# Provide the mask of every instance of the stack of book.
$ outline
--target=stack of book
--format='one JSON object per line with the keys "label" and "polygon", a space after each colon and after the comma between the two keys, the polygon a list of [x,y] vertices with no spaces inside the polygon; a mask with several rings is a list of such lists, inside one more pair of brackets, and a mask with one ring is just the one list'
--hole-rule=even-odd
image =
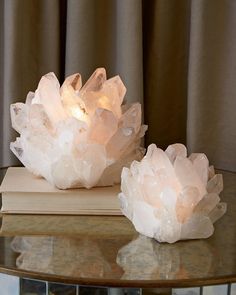
{"label": "stack of book", "polygon": [[10,167],[7,171],[0,188],[0,192],[2,193],[2,207],[1,212],[4,213],[29,214],[63,214],[86,215],[122,215],[119,205],[118,194],[120,190],[120,186],[102,187],[96,187],[88,190],[83,188],[66,190],[60,190],[54,187],[44,179],[36,177],[23,167]]}

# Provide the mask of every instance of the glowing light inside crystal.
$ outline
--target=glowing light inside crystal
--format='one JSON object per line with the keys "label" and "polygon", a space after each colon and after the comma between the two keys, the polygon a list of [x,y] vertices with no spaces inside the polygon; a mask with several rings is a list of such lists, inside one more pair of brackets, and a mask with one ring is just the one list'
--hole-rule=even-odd
{"label": "glowing light inside crystal", "polygon": [[88,122],[88,115],[78,106],[71,106],[73,107],[69,107],[71,108],[69,109],[72,116],[79,120],[86,122]]}
{"label": "glowing light inside crystal", "polygon": [[214,229],[213,223],[221,217],[226,211],[226,203],[220,203],[219,193],[223,190],[223,182],[221,174],[215,174],[213,166],[209,166],[207,157],[203,154],[197,153],[191,155],[187,158],[187,151],[184,145],[180,144],[174,144],[170,146],[164,152],[153,144],[148,147],[146,156],[140,162],[135,161],[131,164],[130,169],[123,167],[121,187],[122,192],[119,196],[121,204],[121,209],[125,216],[132,221],[137,231],[144,235],[154,238],[160,242],[167,242],[172,243],[182,239],[191,239],[206,238],[213,234]]}
{"label": "glowing light inside crystal", "polygon": [[[141,139],[147,129],[145,125],[141,125],[141,107],[140,103],[134,103],[127,107],[121,107],[126,91],[125,86],[118,75],[107,80],[105,69],[99,68],[92,75],[82,88],[82,78],[78,73],[67,77],[61,87],[54,73],[49,73],[41,78],[37,90],[29,93],[25,103],[18,103],[11,105],[11,114],[12,126],[20,135],[15,142],[11,143],[10,148],[18,158],[32,173],[42,176],[59,188],[64,189],[84,186],[90,188],[96,185],[112,185],[120,182],[121,167],[129,166],[132,161],[143,157],[143,150],[140,146]],[[132,134],[123,134],[123,129],[133,130]]]}

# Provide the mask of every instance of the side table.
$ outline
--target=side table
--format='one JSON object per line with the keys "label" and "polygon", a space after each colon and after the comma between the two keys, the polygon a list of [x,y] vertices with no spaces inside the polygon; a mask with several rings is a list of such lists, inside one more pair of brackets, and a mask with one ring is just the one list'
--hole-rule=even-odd
{"label": "side table", "polygon": [[45,295],[49,294],[54,295],[102,294],[115,295],[127,294],[131,295],[146,294],[205,295],[236,295],[236,228],[236,174],[222,171],[224,179],[224,190],[221,196],[223,201],[228,203],[227,214],[215,224],[215,232],[213,236],[205,240],[180,241],[174,244],[160,244],[137,233],[130,222],[123,216],[84,216],[20,215],[1,215],[0,250],[0,295],[36,294]]}

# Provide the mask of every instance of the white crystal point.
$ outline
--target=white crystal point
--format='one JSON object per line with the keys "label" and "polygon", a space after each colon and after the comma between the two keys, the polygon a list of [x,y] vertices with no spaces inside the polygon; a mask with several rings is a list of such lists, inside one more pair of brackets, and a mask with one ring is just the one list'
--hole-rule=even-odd
{"label": "white crystal point", "polygon": [[215,193],[211,193],[206,195],[198,202],[194,209],[194,213],[200,214],[207,215],[215,208],[220,201],[220,196]]}
{"label": "white crystal point", "polygon": [[61,87],[60,91],[61,97],[62,102],[65,109],[68,114],[74,116],[75,118],[77,113],[81,108],[84,112],[86,112],[86,108],[84,103],[80,96],[78,95],[80,89],[82,85],[82,82],[81,75],[77,73],[66,78],[66,79]]}
{"label": "white crystal point", "polygon": [[130,219],[139,233],[155,239],[160,242],[164,242],[173,243],[179,240],[186,239],[193,239],[206,238],[213,234],[214,230],[213,223],[223,215],[226,211],[226,207],[224,203],[220,203],[219,193],[223,187],[222,176],[217,174],[212,177],[214,169],[209,167],[208,160],[204,154],[193,154],[187,159],[186,148],[180,144],[176,144],[169,146],[165,152],[152,143],[148,148],[145,157],[140,161],[133,161],[129,168],[123,168],[121,176],[121,192],[119,196],[122,211],[126,217]]}
{"label": "white crystal point", "polygon": [[34,100],[33,98],[32,103],[42,104],[45,110],[45,111],[49,118],[53,125],[54,124],[58,122],[58,121],[63,120],[67,117],[61,101],[60,90],[60,85],[54,73],[49,73],[44,76],[41,79],[38,86],[37,91],[36,89]]}
{"label": "white crystal point", "polygon": [[177,143],[175,144],[169,145],[165,151],[165,152],[169,158],[172,164],[175,160],[177,156],[186,158],[187,156],[187,151],[186,147],[182,144]]}
{"label": "white crystal point", "polygon": [[136,134],[139,132],[141,124],[141,104],[139,103],[134,103],[129,107],[123,115],[121,119],[121,121],[123,128],[132,128]]}
{"label": "white crystal point", "polygon": [[106,80],[106,70],[103,68],[99,68],[97,69],[96,69],[89,79],[87,81],[83,87],[82,86],[81,93],[82,95],[86,93],[87,92],[95,91],[95,92],[100,90],[103,84]]}
{"label": "white crystal point", "polygon": [[57,161],[53,163],[51,168],[52,172],[52,176],[55,186],[61,189],[65,189],[69,187],[71,188],[76,187],[80,183],[80,179],[76,173],[75,169],[74,160],[73,156],[66,155],[62,155]]}
{"label": "white crystal point", "polygon": [[208,181],[209,175],[209,162],[205,154],[201,153],[192,153],[189,157],[189,158],[192,162],[196,171],[197,171],[198,175],[206,187]]}
{"label": "white crystal point", "polygon": [[[141,120],[141,113],[140,111],[141,105],[138,103],[133,104],[123,113],[118,122],[118,128],[117,130],[110,139],[107,144],[107,148],[108,156],[113,159],[118,159],[132,153],[136,150],[136,146],[140,144]],[[134,119],[134,113],[137,116]]]}
{"label": "white crystal point", "polygon": [[28,106],[30,106],[32,103],[33,98],[34,100],[35,93],[31,91],[29,92],[28,93],[26,99],[25,105],[26,104]]}
{"label": "white crystal point", "polygon": [[27,166],[27,162],[25,162],[24,152],[23,149],[20,138],[18,137],[17,137],[15,142],[11,142],[10,144],[10,148],[11,150],[18,159],[22,162],[24,166]]}
{"label": "white crystal point", "polygon": [[208,180],[212,178],[215,174],[215,170],[213,165],[211,165],[210,167],[209,165],[208,172]]}
{"label": "white crystal point", "polygon": [[90,136],[91,140],[98,143],[104,144],[106,145],[111,138],[116,132],[118,128],[118,121],[112,112],[108,110],[104,109],[97,109],[91,121]]}
{"label": "white crystal point", "polygon": [[89,114],[93,114],[97,108],[101,108],[112,111],[117,118],[118,119],[121,117],[122,113],[121,105],[125,94],[126,93],[126,89],[124,85],[119,76],[114,77],[108,80],[106,80],[103,72],[101,70],[100,74],[96,73],[91,81],[81,89],[80,94],[81,97],[87,107],[87,111]]}
{"label": "white crystal point", "polygon": [[26,99],[26,103],[16,103],[11,105],[11,114],[12,126],[21,135],[10,146],[11,150],[22,163],[34,174],[45,178],[51,183],[61,189],[80,187],[90,188],[97,185],[101,186],[112,185],[120,182],[121,168],[130,166],[132,161],[139,160],[143,157],[144,151],[140,146],[141,139],[148,127],[141,124],[141,105],[137,103],[121,106],[126,90],[124,85],[119,76],[106,80],[106,69],[98,68],[82,88],[81,74],[77,73],[67,77],[61,87],[54,73],[49,73],[42,77],[35,92],[29,92]]}
{"label": "white crystal point", "polygon": [[227,208],[227,204],[222,202],[220,203],[218,203],[216,207],[209,213],[209,217],[210,217],[212,223],[216,222],[219,219],[226,213]]}
{"label": "white crystal point", "polygon": [[43,105],[39,104],[33,104],[29,107],[28,116],[28,128],[32,129],[32,133],[33,132],[40,134],[44,133],[47,134],[53,132],[53,125],[52,125],[50,120],[45,111]]}
{"label": "white crystal point", "polygon": [[124,97],[126,92],[126,89],[124,85],[119,76],[115,76],[115,77],[105,81],[102,86],[100,92],[101,92],[103,97],[109,97],[109,101],[107,100],[105,104],[105,108],[114,112],[115,115],[119,118],[120,118],[122,113],[121,106]]}
{"label": "white crystal point", "polygon": [[70,87],[76,91],[78,92],[82,86],[82,79],[80,74],[78,73],[72,75],[67,77],[61,87],[61,93],[65,88]]}
{"label": "white crystal point", "polygon": [[79,150],[80,159],[75,163],[76,165],[77,173],[81,173],[82,182],[86,188],[90,188],[96,185],[101,177],[103,172],[105,169],[107,164],[106,153],[105,147],[103,145],[94,143],[95,144],[84,145],[86,146],[81,147],[80,152]]}
{"label": "white crystal point", "polygon": [[204,184],[200,178],[195,168],[190,159],[187,158],[177,157],[174,163],[174,169],[177,177],[182,187],[191,186],[198,188],[199,192],[202,197],[207,193],[206,188]]}
{"label": "white crystal point", "polygon": [[213,176],[208,182],[207,186],[207,190],[209,193],[214,192],[218,194],[223,190],[223,178],[221,174],[217,174]]}
{"label": "white crystal point", "polygon": [[190,187],[186,187],[179,193],[178,198],[176,204],[176,213],[177,219],[180,223],[184,223],[185,222],[190,218],[195,207],[199,202],[198,202],[200,198],[199,190],[195,187],[194,187],[188,186]]}
{"label": "white crystal point", "polygon": [[213,234],[214,230],[213,224],[210,218],[211,217],[206,216],[199,214],[201,215],[193,215],[187,222],[182,224],[181,231],[181,239],[185,240],[190,239],[196,239],[207,238],[211,236]]}
{"label": "white crystal point", "polygon": [[[153,238],[155,234],[156,228],[160,227],[159,221],[155,218],[154,209],[154,208],[145,202],[139,201],[134,201],[133,206],[133,214],[132,218],[135,228],[138,232],[147,236]],[[141,215],[143,219],[139,219]]]}
{"label": "white crystal point", "polygon": [[10,106],[10,112],[12,120],[12,127],[19,133],[20,133],[25,129],[27,128],[28,114],[28,107],[26,104],[20,103],[15,103]]}

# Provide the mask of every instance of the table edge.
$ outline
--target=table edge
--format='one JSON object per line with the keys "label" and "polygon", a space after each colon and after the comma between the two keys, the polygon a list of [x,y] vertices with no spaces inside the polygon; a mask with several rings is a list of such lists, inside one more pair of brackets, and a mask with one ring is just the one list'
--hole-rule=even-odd
{"label": "table edge", "polygon": [[203,278],[196,278],[173,280],[128,280],[120,279],[122,280],[112,279],[102,279],[75,277],[74,278],[65,276],[50,274],[46,274],[38,272],[34,272],[25,270],[21,270],[9,267],[7,268],[1,265],[0,266],[0,273],[2,273],[22,278],[26,278],[38,280],[54,282],[66,284],[81,285],[88,286],[111,287],[149,288],[172,288],[193,287],[197,287],[211,285],[225,284],[232,283],[236,282],[236,274],[224,276]]}

